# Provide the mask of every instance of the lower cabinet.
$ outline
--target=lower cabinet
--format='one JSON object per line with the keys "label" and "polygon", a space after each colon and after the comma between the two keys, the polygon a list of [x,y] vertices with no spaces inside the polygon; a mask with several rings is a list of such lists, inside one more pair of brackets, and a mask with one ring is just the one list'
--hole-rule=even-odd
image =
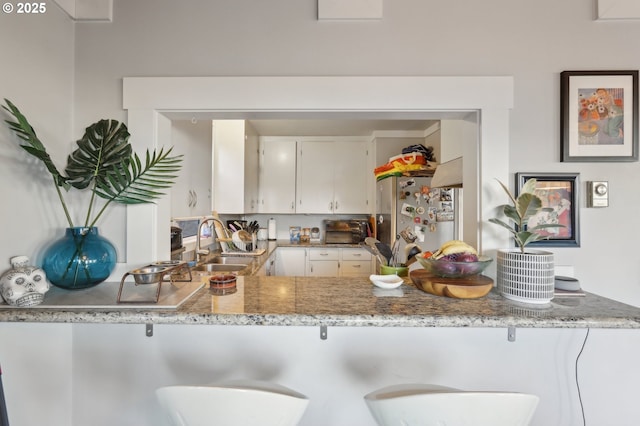
{"label": "lower cabinet", "polygon": [[275,276],[306,276],[306,248],[288,247],[280,247],[276,249],[275,270]]}
{"label": "lower cabinet", "polygon": [[340,276],[368,276],[372,273],[375,266],[371,253],[364,249],[356,248],[342,248],[340,251]]}
{"label": "lower cabinet", "polygon": [[332,276],[334,277],[339,276],[339,249],[331,248],[309,248],[308,250],[309,256],[306,271],[306,276]]}
{"label": "lower cabinet", "polygon": [[279,276],[335,277],[340,276],[351,277],[368,276],[372,273],[374,264],[370,253],[364,249],[359,248],[311,247],[307,248],[299,247],[280,247],[276,250],[275,261],[275,270],[272,274]]}

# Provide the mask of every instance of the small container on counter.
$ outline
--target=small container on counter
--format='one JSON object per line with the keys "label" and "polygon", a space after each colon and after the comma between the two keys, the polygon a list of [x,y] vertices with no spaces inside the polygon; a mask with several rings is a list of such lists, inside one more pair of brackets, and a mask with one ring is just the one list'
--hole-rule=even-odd
{"label": "small container on counter", "polygon": [[300,241],[301,231],[301,227],[299,226],[291,226],[290,229],[290,242],[293,243],[299,243]]}
{"label": "small container on counter", "polygon": [[225,295],[232,294],[237,292],[237,275],[234,273],[220,273],[222,274],[212,275],[209,279],[210,288],[213,294],[218,295]]}
{"label": "small container on counter", "polygon": [[300,242],[303,243],[309,243],[310,241],[310,228],[303,228],[301,233],[300,236]]}

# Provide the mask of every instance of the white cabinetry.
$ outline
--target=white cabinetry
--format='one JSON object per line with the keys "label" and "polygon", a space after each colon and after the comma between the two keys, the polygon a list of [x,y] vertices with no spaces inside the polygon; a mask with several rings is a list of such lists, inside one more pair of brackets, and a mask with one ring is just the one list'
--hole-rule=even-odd
{"label": "white cabinetry", "polygon": [[278,247],[275,252],[275,269],[267,264],[264,274],[268,275],[287,276],[336,277],[340,276],[351,277],[363,276],[367,277],[372,273],[374,264],[370,253],[366,249],[352,247],[348,248],[330,247]]}
{"label": "white cabinetry", "polygon": [[260,213],[295,213],[296,201],[296,168],[297,144],[296,140],[283,138],[266,138],[260,138],[260,160],[259,183],[259,204],[258,208]]}
{"label": "white cabinetry", "polygon": [[373,270],[372,254],[364,249],[356,248],[342,248],[340,251],[340,276],[350,276],[354,277],[359,276],[369,276]]}
{"label": "white cabinetry", "polygon": [[368,212],[369,181],[373,178],[369,173],[367,141],[361,140],[342,140],[338,141],[330,140],[304,140],[299,142],[297,176],[297,196],[296,213],[317,213],[356,214]]}
{"label": "white cabinetry", "polygon": [[211,140],[212,130],[209,122],[205,121],[193,123],[189,120],[173,120],[171,133],[173,149],[173,154],[183,154],[182,169],[170,191],[171,197],[171,217],[187,217],[207,215],[211,213],[212,161],[211,163],[212,147]]}
{"label": "white cabinetry", "polygon": [[339,249],[329,248],[308,248],[309,252],[307,268],[307,276],[332,276],[334,277],[339,275]]}
{"label": "white cabinetry", "polygon": [[258,212],[258,136],[254,129],[245,120],[213,120],[212,125],[213,155],[213,209],[222,214],[254,213]]}
{"label": "white cabinetry", "polygon": [[285,247],[281,247],[276,250],[275,272],[277,276],[305,276],[306,254],[306,248]]}
{"label": "white cabinetry", "polygon": [[272,276],[276,275],[275,267],[276,261],[276,252],[273,252],[265,262],[255,274],[257,276]]}

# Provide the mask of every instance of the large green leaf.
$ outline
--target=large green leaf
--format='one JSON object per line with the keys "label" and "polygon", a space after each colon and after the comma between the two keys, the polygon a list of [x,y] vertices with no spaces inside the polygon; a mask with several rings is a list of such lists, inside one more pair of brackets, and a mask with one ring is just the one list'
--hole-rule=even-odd
{"label": "large green leaf", "polygon": [[115,166],[120,168],[122,164],[126,165],[130,158],[132,149],[128,141],[130,135],[125,125],[115,120],[109,120],[103,119],[86,128],[84,136],[77,142],[78,148],[69,155],[65,172],[71,185],[79,189],[83,189],[94,183],[98,186],[108,185],[109,175]]}
{"label": "large green leaf", "polygon": [[536,195],[532,193],[526,192],[522,192],[518,197],[516,206],[518,214],[521,219],[523,224],[527,222],[529,218],[535,215],[542,207],[542,200]]}
{"label": "large green leaf", "polygon": [[516,242],[522,252],[524,252],[524,247],[530,243],[548,238],[548,236],[542,235],[538,231],[548,228],[556,228],[563,227],[563,225],[553,224],[543,224],[533,227],[527,227],[529,220],[539,212],[551,212],[553,209],[546,207],[542,207],[542,200],[535,193],[537,181],[533,177],[524,183],[518,197],[513,196],[506,185],[498,181],[514,205],[506,205],[500,206],[504,215],[514,223],[513,227],[498,218],[489,219],[490,222],[501,226],[509,230],[513,235]]}
{"label": "large green leaf", "polygon": [[47,152],[45,147],[37,136],[35,131],[27,119],[13,103],[7,99],[4,99],[7,105],[2,107],[15,117],[16,121],[5,120],[11,130],[15,132],[18,137],[28,143],[19,145],[27,152],[42,161],[47,169],[51,174],[56,185],[62,187],[67,191],[70,187],[65,178],[58,170]]}

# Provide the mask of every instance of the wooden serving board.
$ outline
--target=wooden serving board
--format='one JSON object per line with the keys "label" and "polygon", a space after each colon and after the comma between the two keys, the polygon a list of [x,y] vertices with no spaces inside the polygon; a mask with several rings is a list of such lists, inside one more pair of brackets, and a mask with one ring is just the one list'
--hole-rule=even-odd
{"label": "wooden serving board", "polygon": [[492,279],[483,275],[477,275],[464,278],[447,278],[435,276],[423,269],[418,269],[410,272],[410,278],[417,288],[423,291],[435,295],[463,299],[470,299],[483,297],[489,293],[494,283]]}

